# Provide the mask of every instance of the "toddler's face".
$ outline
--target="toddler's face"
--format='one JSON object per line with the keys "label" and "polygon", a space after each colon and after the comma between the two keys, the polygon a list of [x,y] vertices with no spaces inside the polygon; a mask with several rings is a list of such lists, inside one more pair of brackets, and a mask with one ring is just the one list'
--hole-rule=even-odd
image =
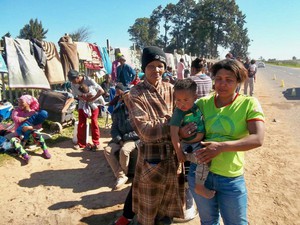
{"label": "toddler's face", "polygon": [[194,103],[197,98],[197,95],[193,93],[189,90],[178,90],[174,92],[175,101],[176,105],[176,107],[183,111],[187,111],[193,107]]}

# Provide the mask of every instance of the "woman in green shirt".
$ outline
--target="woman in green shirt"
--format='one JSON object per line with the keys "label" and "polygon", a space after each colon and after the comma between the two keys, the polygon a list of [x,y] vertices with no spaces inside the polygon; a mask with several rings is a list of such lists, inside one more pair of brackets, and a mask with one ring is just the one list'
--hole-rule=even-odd
{"label": "woman in green shirt", "polygon": [[[196,103],[202,112],[205,125],[206,133],[205,140],[201,143],[205,147],[196,153],[198,160],[203,163],[211,162],[210,171],[205,183],[206,188],[216,191],[215,195],[212,199],[208,199],[193,193],[194,198],[197,204],[201,221],[201,224],[219,224],[220,214],[225,225],[230,224],[235,224],[244,225],[248,224],[247,215],[247,191],[244,178],[244,152],[261,146],[264,138],[264,115],[261,107],[257,99],[253,97],[241,95],[235,92],[238,85],[244,82],[246,78],[247,72],[243,65],[236,60],[227,59],[214,64],[212,68],[212,75],[215,81],[215,93],[206,97],[200,98]],[[190,167],[188,178],[190,188],[192,191],[195,183],[195,170],[196,166],[193,163]],[[188,125],[180,131],[182,138],[190,136],[187,134],[194,131],[194,125]]]}

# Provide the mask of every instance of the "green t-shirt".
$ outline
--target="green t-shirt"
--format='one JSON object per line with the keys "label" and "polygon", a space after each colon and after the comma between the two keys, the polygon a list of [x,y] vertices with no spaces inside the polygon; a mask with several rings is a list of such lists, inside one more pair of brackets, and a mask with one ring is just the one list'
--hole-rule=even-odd
{"label": "green t-shirt", "polygon": [[[196,124],[197,128],[197,133],[203,133],[205,132],[204,125],[202,118],[202,114],[199,108],[195,103],[191,109],[187,111],[183,111],[177,108],[175,108],[175,109],[169,123],[172,127],[173,126],[181,127],[187,124],[192,122]],[[196,134],[192,136],[183,140],[189,141],[195,138],[197,134]]]}
{"label": "green t-shirt", "polygon": [[[202,112],[206,130],[205,141],[213,141],[220,142],[240,139],[250,134],[249,133],[247,127],[247,121],[254,120],[259,120],[264,121],[264,115],[261,106],[256,98],[242,95],[238,95],[232,103],[218,109],[215,104],[215,95],[200,98],[196,103]],[[211,162],[210,171],[216,174],[228,177],[235,177],[243,174],[244,162],[244,152],[234,151],[232,152],[224,152],[215,157]]]}

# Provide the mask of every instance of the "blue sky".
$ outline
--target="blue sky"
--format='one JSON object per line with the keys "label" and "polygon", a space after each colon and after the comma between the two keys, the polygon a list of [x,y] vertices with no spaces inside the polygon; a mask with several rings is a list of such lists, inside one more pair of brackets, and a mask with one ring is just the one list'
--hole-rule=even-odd
{"label": "blue sky", "polygon": [[[128,47],[133,44],[129,40],[129,35],[127,31],[131,25],[133,25],[136,18],[143,17],[149,17],[152,11],[159,5],[164,6],[169,3],[177,3],[179,0],[131,0],[127,1],[121,0],[110,1],[104,0],[89,0],[83,1],[59,0],[0,0],[0,5],[1,9],[0,18],[1,23],[0,30],[1,37],[7,32],[11,33],[12,37],[16,37],[23,26],[28,23],[31,18],[36,18],[42,22],[44,28],[48,30],[46,41],[56,43],[64,33],[70,33],[84,26],[88,27],[92,33],[89,41],[92,43],[96,42],[100,46],[106,46],[106,41],[108,38],[112,47]],[[252,41],[249,50],[251,58],[257,58],[262,57],[266,59],[272,58],[281,59],[290,59],[294,56],[300,58],[300,0],[236,0],[240,9],[246,16],[246,26],[248,29],[249,37]],[[224,57],[228,50],[220,50],[220,58]]]}

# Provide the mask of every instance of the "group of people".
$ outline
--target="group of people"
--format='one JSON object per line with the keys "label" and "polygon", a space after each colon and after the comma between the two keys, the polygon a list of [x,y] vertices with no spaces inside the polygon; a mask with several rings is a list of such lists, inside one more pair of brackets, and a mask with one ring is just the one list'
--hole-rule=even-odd
{"label": "group of people", "polygon": [[[174,86],[167,82],[162,82],[162,76],[166,67],[166,58],[164,53],[160,48],[152,46],[144,48],[142,58],[142,69],[145,73],[144,81],[131,88],[127,104],[131,124],[139,138],[138,149],[139,153],[136,166],[132,189],[126,199],[125,206],[128,201],[128,196],[132,195],[132,211],[137,217],[138,224],[170,224],[173,217],[183,217],[184,202],[184,182],[179,169],[187,159],[191,161],[187,178],[188,184],[198,208],[201,224],[218,224],[221,216],[225,224],[248,224],[247,215],[247,191],[244,176],[244,155],[246,151],[256,148],[262,145],[264,137],[264,115],[258,100],[251,96],[241,95],[235,91],[248,77],[248,71],[238,60],[226,59],[216,63],[210,68],[214,84],[213,92],[208,91],[211,84],[201,71],[202,65],[200,58],[193,62],[191,71],[191,78],[178,80]],[[114,224],[129,224],[130,218],[126,218],[125,209],[124,214]],[[198,89],[198,85],[204,86]]]}
{"label": "group of people", "polygon": [[[249,71],[254,72],[253,68],[246,68],[239,60],[227,59],[215,63],[211,68],[211,78],[206,74],[203,59],[197,58],[191,63],[191,77],[179,79],[173,84],[162,81],[167,67],[166,55],[161,49],[155,46],[143,48],[142,61],[142,70],[145,74],[142,82],[137,83],[129,88],[136,75],[125,63],[125,59],[121,55],[118,60],[122,65],[117,67],[117,81],[123,84],[117,88],[122,89],[112,115],[113,124],[111,131],[112,139],[104,149],[104,154],[117,180],[114,188],[118,189],[129,180],[127,176],[130,154],[134,149],[138,149],[138,156],[132,186],[125,202],[123,216],[117,220],[115,224],[129,224],[132,217],[136,215],[138,223],[143,225],[164,224],[171,224],[174,217],[184,218],[185,196],[184,162],[190,161],[187,179],[189,187],[198,208],[201,224],[218,224],[221,216],[225,224],[248,224],[247,215],[247,192],[244,175],[245,152],[263,145],[264,133],[264,113],[256,97],[241,95],[237,92],[237,88],[249,78]],[[72,84],[73,95],[79,100],[78,110],[79,114],[78,131],[76,149],[98,150],[100,134],[98,123],[99,108],[93,105],[98,98],[104,95],[110,87],[105,90],[92,79],[74,70],[70,70],[68,77]],[[51,156],[43,139],[35,127],[40,124],[47,116],[44,111],[37,114],[38,108],[23,95],[19,100],[18,108],[13,112],[12,117],[18,127],[19,137],[24,136],[24,141],[32,138],[40,144],[43,150],[43,156],[49,160]],[[88,116],[91,118],[92,144],[86,142],[86,124]],[[24,149],[16,147],[20,155],[28,162],[30,158]],[[11,139],[14,144],[22,143],[21,139]],[[115,156],[119,150],[119,161]],[[212,91],[212,78],[215,83]]]}
{"label": "group of people", "polygon": [[[237,60],[226,59],[214,64],[210,71],[215,84],[212,92],[212,79],[205,72],[205,66],[202,59],[196,58],[191,65],[191,74],[190,78],[177,79],[174,85],[163,80],[166,70],[166,56],[160,48],[152,46],[144,48],[142,58],[143,81],[129,88],[130,84],[136,75],[129,75],[132,71],[126,66],[122,68],[117,67],[117,71],[126,72],[126,76],[118,80],[122,84],[116,85],[116,90],[120,90],[112,116],[113,122],[111,132],[112,139],[104,149],[104,154],[116,178],[114,189],[118,189],[128,181],[128,169],[131,152],[138,148],[138,156],[132,186],[125,202],[123,215],[114,224],[128,224],[135,214],[139,224],[171,224],[173,217],[183,217],[185,201],[184,190],[184,161],[191,161],[187,178],[189,187],[197,206],[202,224],[218,224],[221,214],[224,224],[247,224],[247,192],[244,177],[244,152],[262,145],[264,136],[264,115],[258,100],[250,96],[241,95],[236,91],[237,87],[249,78],[249,70]],[[72,83],[72,92],[78,95],[79,103],[79,129],[84,135],[78,133],[78,137],[84,137],[86,116],[82,108],[85,102],[93,101],[106,92],[103,88],[86,77],[71,71],[68,78]],[[83,83],[91,82],[96,92],[88,96],[82,94],[77,88]],[[97,146],[99,138],[95,130],[99,131],[95,120],[92,130],[93,146]],[[79,138],[77,143],[81,147],[85,147],[86,143]],[[98,116],[98,108],[90,110],[92,115]]]}
{"label": "group of people", "polygon": [[[235,58],[232,53],[230,53],[230,52],[226,54],[225,58],[228,59],[236,60],[242,63],[243,63],[244,66],[247,72],[247,75],[243,83],[244,93],[244,95],[248,95],[253,96],[254,92],[254,83],[256,82],[257,78],[257,68],[256,61],[257,60],[253,59],[251,61],[249,57],[246,57],[244,63],[241,58],[241,57],[238,56]],[[239,92],[242,84],[238,85],[238,86],[236,91]],[[249,88],[249,92],[248,90]]]}

